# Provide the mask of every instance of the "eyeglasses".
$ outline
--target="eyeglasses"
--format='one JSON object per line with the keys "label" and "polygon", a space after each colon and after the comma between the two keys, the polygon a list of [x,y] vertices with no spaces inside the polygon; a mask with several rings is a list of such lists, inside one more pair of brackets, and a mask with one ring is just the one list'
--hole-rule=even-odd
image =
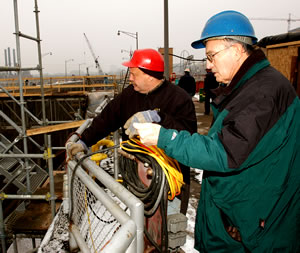
{"label": "eyeglasses", "polygon": [[230,48],[232,46],[229,46],[225,47],[225,48],[218,51],[212,54],[205,55],[208,57],[206,59],[210,61],[212,64],[214,60],[214,57],[219,53],[225,50]]}

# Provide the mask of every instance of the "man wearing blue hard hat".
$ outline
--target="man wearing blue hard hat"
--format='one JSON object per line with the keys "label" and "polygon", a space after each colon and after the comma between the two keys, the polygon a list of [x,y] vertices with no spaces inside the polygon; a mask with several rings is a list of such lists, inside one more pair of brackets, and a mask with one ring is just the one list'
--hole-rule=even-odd
{"label": "man wearing blue hard hat", "polygon": [[212,16],[207,22],[199,39],[191,44],[195,48],[206,48],[207,68],[213,72],[217,81],[223,84],[216,91],[217,96],[212,103],[214,122],[207,136],[169,129],[150,123],[134,125],[140,135],[141,141],[147,145],[156,145],[165,150],[166,154],[186,165],[204,170],[201,193],[197,213],[195,231],[195,248],[201,252],[251,252],[255,253],[268,252],[300,252],[300,102],[293,87],[285,77],[272,67],[262,51],[253,47],[257,40],[252,26],[247,17],[237,11],[225,11]]}

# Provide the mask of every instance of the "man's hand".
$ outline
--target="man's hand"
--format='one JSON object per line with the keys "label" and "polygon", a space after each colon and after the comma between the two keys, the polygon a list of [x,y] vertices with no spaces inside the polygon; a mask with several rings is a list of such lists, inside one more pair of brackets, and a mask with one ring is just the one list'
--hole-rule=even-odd
{"label": "man's hand", "polygon": [[160,132],[161,126],[157,124],[147,123],[134,123],[133,126],[136,130],[139,136],[142,143],[148,146],[155,145],[157,145],[158,141],[159,134]]}
{"label": "man's hand", "polygon": [[126,129],[125,133],[129,136],[130,139],[137,135],[137,131],[136,130],[133,126],[134,123],[145,123],[160,122],[161,119],[156,110],[149,110],[145,111],[139,112],[136,113],[125,122],[124,128]]}
{"label": "man's hand", "polygon": [[75,155],[79,152],[84,152],[86,150],[83,144],[79,143],[69,142],[66,145],[66,147],[67,153],[70,159],[72,160]]}

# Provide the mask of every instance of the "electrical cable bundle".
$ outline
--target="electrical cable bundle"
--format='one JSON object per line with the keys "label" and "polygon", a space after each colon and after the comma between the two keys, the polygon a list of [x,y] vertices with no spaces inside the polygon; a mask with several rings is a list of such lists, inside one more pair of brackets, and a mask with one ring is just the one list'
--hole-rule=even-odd
{"label": "electrical cable bundle", "polygon": [[145,215],[151,216],[156,210],[161,198],[165,182],[165,178],[167,178],[169,187],[168,192],[168,200],[173,200],[175,196],[180,194],[181,187],[183,183],[183,177],[177,162],[164,154],[163,151],[155,146],[148,147],[144,145],[137,139],[130,139],[132,140],[125,141],[120,144],[121,148],[127,152],[135,156],[139,160],[145,164],[148,164],[152,169],[152,179],[150,184],[147,188],[141,181],[138,174],[137,162],[121,156],[120,163],[121,161],[120,171],[124,181],[129,190],[143,201],[145,208]]}

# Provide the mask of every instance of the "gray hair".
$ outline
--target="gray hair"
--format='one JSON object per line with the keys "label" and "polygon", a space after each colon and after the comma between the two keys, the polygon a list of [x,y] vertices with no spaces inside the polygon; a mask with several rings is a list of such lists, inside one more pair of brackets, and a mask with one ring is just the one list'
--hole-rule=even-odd
{"label": "gray hair", "polygon": [[[254,48],[252,45],[253,44],[249,44],[241,41],[234,38],[228,38],[228,37],[224,39],[225,41],[231,45],[236,44],[240,44],[248,55],[249,55],[253,52]],[[233,37],[242,37],[240,36],[230,36]]]}
{"label": "gray hair", "polygon": [[231,45],[235,44],[236,43],[240,44],[245,50],[248,54],[252,54],[250,53],[254,50],[252,38],[251,37],[241,36],[219,36],[217,37],[212,37],[207,39],[202,43],[206,44],[207,41],[212,40],[224,40],[230,44]]}

